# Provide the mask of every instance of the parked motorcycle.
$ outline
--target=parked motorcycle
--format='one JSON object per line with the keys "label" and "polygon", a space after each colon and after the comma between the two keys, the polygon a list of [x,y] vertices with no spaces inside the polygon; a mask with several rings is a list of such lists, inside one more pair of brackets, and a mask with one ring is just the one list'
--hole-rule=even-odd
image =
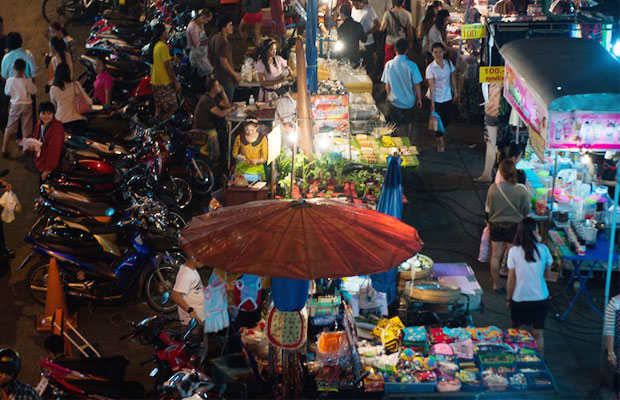
{"label": "parked motorcycle", "polygon": [[121,356],[107,358],[53,361],[46,358],[41,358],[39,365],[41,369],[41,378],[36,389],[42,399],[57,399],[70,398],[103,400],[108,399],[133,399],[144,398],[145,391],[143,386],[138,382],[125,381],[125,373],[129,362],[125,357]]}
{"label": "parked motorcycle", "polygon": [[38,255],[44,259],[32,266],[28,274],[28,284],[32,298],[41,304],[45,304],[50,257],[57,260],[66,296],[104,304],[126,300],[133,293],[140,293],[152,309],[161,312],[170,312],[177,308],[173,305],[161,306],[160,297],[172,290],[180,261],[165,253],[176,240],[176,237],[151,227],[145,229],[139,219],[123,221],[122,225],[136,225],[136,231],[130,239],[130,247],[119,256],[109,252],[105,252],[95,236],[82,229],[60,223],[48,226],[41,231],[34,230],[25,236],[25,242],[34,249],[17,270],[23,268],[33,256]]}

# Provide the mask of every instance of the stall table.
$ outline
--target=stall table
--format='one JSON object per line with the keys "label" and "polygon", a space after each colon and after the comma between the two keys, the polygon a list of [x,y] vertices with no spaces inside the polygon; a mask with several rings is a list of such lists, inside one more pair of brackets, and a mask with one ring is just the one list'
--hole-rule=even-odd
{"label": "stall table", "polygon": [[[567,308],[560,317],[560,320],[564,320],[570,311],[574,306],[579,297],[584,294],[590,306],[601,318],[602,314],[592,302],[592,298],[587,288],[587,280],[592,277],[595,269],[596,263],[607,263],[609,254],[609,248],[610,244],[608,238],[603,234],[598,236],[596,244],[594,248],[587,249],[585,255],[580,256],[566,246],[558,246],[563,260],[571,261],[574,268],[563,291],[566,293],[573,282],[578,281],[580,285],[578,289]],[[587,270],[582,273],[582,267],[584,262],[589,262]],[[614,252],[614,260],[618,261],[618,254]]]}
{"label": "stall table", "polygon": [[[236,110],[230,113],[226,116],[226,120],[228,139],[228,149],[227,153],[228,163],[228,171],[231,167],[232,155],[232,138],[233,132],[237,130],[244,122],[248,115],[240,115],[238,111],[243,111],[247,110],[251,106]],[[262,115],[254,110],[249,112],[259,121],[259,124],[268,124],[271,131],[271,126],[274,120],[274,116],[268,116]]]}

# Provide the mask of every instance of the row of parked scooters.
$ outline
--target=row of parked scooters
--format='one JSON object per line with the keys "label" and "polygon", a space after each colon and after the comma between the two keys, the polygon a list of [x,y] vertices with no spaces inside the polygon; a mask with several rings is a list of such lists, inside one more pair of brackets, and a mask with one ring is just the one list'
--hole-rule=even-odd
{"label": "row of parked scooters", "polygon": [[207,357],[190,334],[196,323],[193,319],[188,328],[174,333],[167,328],[177,319],[163,315],[176,310],[176,304],[169,300],[179,266],[186,258],[177,242],[191,208],[213,189],[214,177],[208,161],[192,149],[186,131],[191,128],[195,98],[191,85],[191,72],[188,65],[176,66],[175,70],[183,88],[177,113],[168,121],[155,121],[153,98],[150,88],[150,69],[145,57],[152,24],[160,21],[170,25],[172,53],[184,57],[184,33],[191,16],[190,10],[179,10],[173,1],[159,0],[135,15],[109,13],[94,24],[81,61],[85,68],[79,79],[87,91],[91,91],[96,76],[93,57],[105,56],[114,81],[113,101],[117,107],[101,111],[129,128],[120,135],[94,129],[79,134],[67,133],[61,171],[52,174],[40,188],[40,196],[35,202],[38,219],[24,239],[33,250],[17,269],[30,265],[27,281],[30,292],[35,301],[45,304],[50,260],[57,259],[65,296],[74,303],[85,301],[96,305],[116,304],[143,299],[158,315],[132,325],[131,337],[154,348],[154,357],[143,363],[153,362],[154,389],[146,395],[142,384],[124,381],[128,360],[124,357],[62,361],[41,360],[42,379],[37,388],[44,399],[77,398],[117,399],[153,397],[158,398],[202,398],[218,396],[209,377],[200,371]]}

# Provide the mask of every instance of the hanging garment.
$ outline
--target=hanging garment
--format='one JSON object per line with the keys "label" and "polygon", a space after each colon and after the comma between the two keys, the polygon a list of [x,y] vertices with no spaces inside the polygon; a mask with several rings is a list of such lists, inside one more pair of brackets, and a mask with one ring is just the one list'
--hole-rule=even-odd
{"label": "hanging garment", "polygon": [[292,311],[288,312],[279,310],[273,306],[268,316],[267,323],[267,337],[270,344],[276,347],[287,350],[293,350],[301,348],[306,342],[307,336],[307,328],[308,316],[305,308],[300,311]]}
{"label": "hanging garment", "polygon": [[256,275],[245,274],[234,282],[234,304],[240,311],[253,311],[257,309],[260,302],[261,297],[262,283],[260,277]]}
{"label": "hanging garment", "polygon": [[310,284],[310,281],[306,280],[273,277],[271,287],[275,307],[281,311],[298,311],[304,308],[307,302]]}
{"label": "hanging garment", "polygon": [[226,283],[217,276],[216,274],[212,273],[208,284],[204,291],[205,319],[205,333],[217,332],[228,327],[229,325],[229,317],[227,309],[227,304]]}

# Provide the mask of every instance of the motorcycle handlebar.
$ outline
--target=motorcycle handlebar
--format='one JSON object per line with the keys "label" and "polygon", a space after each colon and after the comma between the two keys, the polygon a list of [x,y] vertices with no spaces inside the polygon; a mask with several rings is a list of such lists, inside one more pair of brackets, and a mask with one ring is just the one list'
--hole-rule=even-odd
{"label": "motorcycle handlebar", "polygon": [[119,336],[119,341],[122,341],[127,339],[133,336],[133,333],[129,333],[129,334],[124,335],[120,337]]}

